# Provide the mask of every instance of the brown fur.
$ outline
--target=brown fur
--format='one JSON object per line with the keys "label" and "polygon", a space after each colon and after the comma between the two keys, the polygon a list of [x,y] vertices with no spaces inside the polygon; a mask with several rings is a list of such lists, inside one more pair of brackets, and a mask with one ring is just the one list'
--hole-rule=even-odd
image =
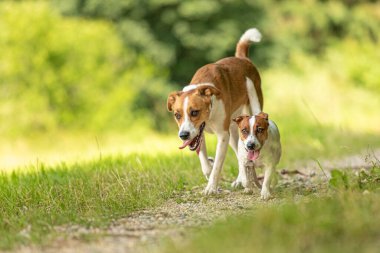
{"label": "brown fur", "polygon": [[[268,114],[262,112],[257,115],[253,116],[255,117],[255,123],[253,127],[253,133],[254,133],[261,144],[263,146],[268,137],[268,129],[269,125],[268,118]],[[251,131],[249,121],[251,116],[243,115],[232,120],[237,123],[240,131],[239,130],[240,138],[243,140],[247,139],[250,132]],[[258,133],[258,128],[262,128],[262,132]]]}
{"label": "brown fur", "polygon": [[[255,116],[256,119],[253,128],[253,130],[261,145],[265,145],[264,144],[268,137],[268,129],[269,125],[268,118],[268,114],[262,112]],[[262,128],[263,130],[260,134],[258,131],[258,128]]]}
{"label": "brown fur", "polygon": [[236,51],[235,56],[238,57],[244,58],[248,58],[249,49],[251,42],[249,41],[239,41],[239,42],[236,47]]}
{"label": "brown fur", "polygon": [[239,132],[240,138],[243,140],[247,139],[249,135],[250,131],[250,127],[249,120],[250,116],[246,115],[242,115],[244,116],[240,116],[232,120],[237,123],[238,126],[240,131]]}
{"label": "brown fur", "polygon": [[[191,119],[195,127],[199,127],[202,123],[206,121],[210,112],[209,111],[211,100],[211,96],[214,95],[217,97],[220,96],[220,91],[213,87],[201,86],[202,87],[186,92],[173,92],[169,95],[168,102],[168,110],[170,111],[174,110],[175,119],[179,127],[181,125],[184,119],[184,114],[187,113]],[[187,112],[184,112],[183,107],[183,100],[187,97],[189,97],[189,101],[188,105]],[[194,117],[190,116],[190,112],[193,110],[197,110],[201,113]],[[181,119],[177,119],[176,116],[177,114],[181,115]]]}
{"label": "brown fur", "polygon": [[253,82],[257,93],[261,108],[263,108],[263,97],[261,87],[261,79],[255,66],[247,59],[235,57],[227,57],[215,63],[206,65],[197,70],[190,83],[190,84],[211,83],[220,91],[220,97],[223,101],[225,106],[226,118],[224,122],[224,129],[228,130],[230,123],[232,113],[244,104],[249,104],[246,85],[246,77],[250,78]]}

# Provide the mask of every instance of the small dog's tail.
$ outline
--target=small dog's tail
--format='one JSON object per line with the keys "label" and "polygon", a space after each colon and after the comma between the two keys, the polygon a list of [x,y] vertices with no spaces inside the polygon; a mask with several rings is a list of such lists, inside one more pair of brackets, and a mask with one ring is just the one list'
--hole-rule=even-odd
{"label": "small dog's tail", "polygon": [[260,42],[262,36],[258,29],[254,28],[250,28],[252,29],[248,29],[241,37],[238,43],[237,43],[235,55],[237,57],[244,58],[248,58],[248,54],[250,45],[252,42]]}

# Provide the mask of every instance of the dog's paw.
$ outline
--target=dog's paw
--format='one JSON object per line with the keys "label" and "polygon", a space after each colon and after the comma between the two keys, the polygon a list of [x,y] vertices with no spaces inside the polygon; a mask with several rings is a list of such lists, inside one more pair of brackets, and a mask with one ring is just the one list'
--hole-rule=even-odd
{"label": "dog's paw", "polygon": [[218,190],[217,185],[213,184],[208,184],[204,190],[203,193],[205,195],[211,195],[216,194]]}
{"label": "dog's paw", "polygon": [[252,194],[253,192],[253,188],[247,187],[245,188],[244,189],[244,193],[248,194]]}
{"label": "dog's paw", "polygon": [[261,194],[261,200],[269,200],[271,197],[270,191],[266,189],[262,189]]}
{"label": "dog's paw", "polygon": [[235,180],[231,185],[231,187],[236,188],[241,188],[242,186],[242,182],[239,180]]}

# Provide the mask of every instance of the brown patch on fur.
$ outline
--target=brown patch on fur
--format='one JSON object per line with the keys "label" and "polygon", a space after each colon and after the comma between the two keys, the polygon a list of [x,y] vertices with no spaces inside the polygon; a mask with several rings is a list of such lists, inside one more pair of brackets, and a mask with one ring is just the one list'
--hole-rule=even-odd
{"label": "brown patch on fur", "polygon": [[173,106],[176,101],[179,96],[180,98],[181,93],[184,93],[180,91],[173,91],[175,92],[171,92],[168,97],[167,102],[167,109],[169,112],[173,111]]}
{"label": "brown patch on fur", "polygon": [[[253,127],[253,135],[255,135],[261,144],[263,146],[268,137],[268,129],[269,125],[268,118],[268,114],[262,112],[255,116],[255,123]],[[232,120],[237,123],[239,128],[239,134],[241,139],[243,140],[247,139],[250,133],[251,129],[249,121],[251,117],[252,116],[242,115]]]}
{"label": "brown patch on fur", "polygon": [[262,110],[263,106],[263,97],[261,87],[261,79],[255,66],[247,59],[232,57],[228,57],[214,63],[203,66],[196,72],[191,81],[190,84],[211,83],[221,92],[219,97],[223,100],[225,108],[226,116],[224,123],[224,128],[227,132],[229,128],[232,113],[238,109],[242,105],[249,104],[248,95],[246,85],[246,76],[253,81]]}
{"label": "brown patch on fur", "polygon": [[249,49],[251,42],[252,41],[246,40],[244,41],[239,41],[236,46],[236,50],[235,55],[236,57],[247,58],[248,58],[249,54]]}
{"label": "brown patch on fur", "polygon": [[253,130],[257,138],[261,144],[263,146],[268,137],[268,129],[269,125],[268,118],[268,114],[262,112],[257,115],[255,115],[255,123],[253,127]]}
{"label": "brown patch on fur", "polygon": [[241,139],[243,140],[247,139],[250,133],[250,126],[249,122],[250,116],[246,115],[242,115],[244,116],[240,116],[232,120],[235,122],[236,122],[239,128],[239,134]]}
{"label": "brown patch on fur", "polygon": [[[168,110],[174,112],[175,119],[179,127],[182,124],[185,118],[185,113],[187,114],[190,120],[197,129],[200,125],[208,119],[210,113],[211,95],[220,96],[220,91],[214,87],[210,86],[204,86],[185,92],[174,92],[169,94],[168,101]],[[186,97],[188,97],[188,103],[186,111],[183,110],[184,102]],[[192,111],[198,111],[197,116],[192,116]],[[178,114],[181,117],[176,118]]]}
{"label": "brown patch on fur", "polygon": [[[188,101],[187,113],[191,122],[193,123],[196,128],[199,128],[202,123],[206,121],[209,118],[211,101],[211,96],[215,93],[212,93],[216,91],[215,96],[217,92],[214,87],[212,87],[213,89],[201,87],[195,90],[188,95],[189,98]],[[197,111],[199,112],[197,116],[192,116],[191,113],[193,111]]]}

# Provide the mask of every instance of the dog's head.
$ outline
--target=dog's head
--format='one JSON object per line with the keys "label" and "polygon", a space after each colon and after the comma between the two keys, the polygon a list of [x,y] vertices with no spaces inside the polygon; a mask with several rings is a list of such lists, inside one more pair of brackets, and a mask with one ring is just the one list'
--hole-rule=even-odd
{"label": "dog's head", "polygon": [[232,120],[238,124],[240,137],[244,144],[244,146],[248,153],[248,160],[255,160],[260,156],[260,151],[268,137],[268,129],[269,125],[268,118],[268,114],[262,112],[254,116],[240,116]]}
{"label": "dog's head", "polygon": [[182,146],[179,148],[184,148],[189,145],[190,150],[196,150],[199,152],[200,145],[202,140],[202,133],[210,114],[212,99],[213,94],[217,96],[221,93],[212,85],[199,85],[199,87],[195,86],[191,89],[183,91],[177,91],[169,94],[167,102],[167,108],[171,113],[172,111],[179,128],[178,136],[184,141]]}

